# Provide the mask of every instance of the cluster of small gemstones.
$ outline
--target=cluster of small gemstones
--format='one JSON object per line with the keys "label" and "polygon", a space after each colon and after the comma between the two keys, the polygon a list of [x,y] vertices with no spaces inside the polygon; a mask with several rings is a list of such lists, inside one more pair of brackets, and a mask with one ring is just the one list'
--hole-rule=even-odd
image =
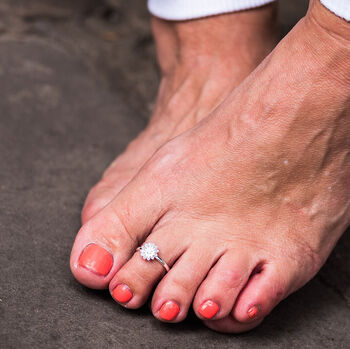
{"label": "cluster of small gemstones", "polygon": [[158,255],[159,250],[157,246],[153,243],[152,242],[149,242],[145,243],[141,246],[140,251],[141,257],[145,260],[154,260]]}

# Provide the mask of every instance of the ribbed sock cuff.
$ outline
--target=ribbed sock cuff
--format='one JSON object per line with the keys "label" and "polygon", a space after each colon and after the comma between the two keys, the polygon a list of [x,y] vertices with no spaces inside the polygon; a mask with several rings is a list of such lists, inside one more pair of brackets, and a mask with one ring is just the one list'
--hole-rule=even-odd
{"label": "ribbed sock cuff", "polygon": [[350,21],[350,0],[320,0],[323,5],[338,16],[346,20],[346,21]]}
{"label": "ribbed sock cuff", "polygon": [[[185,20],[203,17],[220,14],[238,11],[261,6],[272,2],[275,0],[148,0],[148,7],[150,12],[156,16],[168,20]],[[349,2],[350,0],[344,0]]]}

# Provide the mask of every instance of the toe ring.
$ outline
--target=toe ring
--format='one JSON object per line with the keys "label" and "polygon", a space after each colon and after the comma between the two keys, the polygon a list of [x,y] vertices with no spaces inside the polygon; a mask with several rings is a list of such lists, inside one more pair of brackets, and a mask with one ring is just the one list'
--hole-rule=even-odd
{"label": "toe ring", "polygon": [[154,260],[158,261],[165,269],[167,273],[170,269],[166,262],[158,255],[159,251],[157,245],[151,242],[147,242],[142,245],[142,246],[137,248],[137,251],[140,251],[140,254],[143,259],[149,261]]}

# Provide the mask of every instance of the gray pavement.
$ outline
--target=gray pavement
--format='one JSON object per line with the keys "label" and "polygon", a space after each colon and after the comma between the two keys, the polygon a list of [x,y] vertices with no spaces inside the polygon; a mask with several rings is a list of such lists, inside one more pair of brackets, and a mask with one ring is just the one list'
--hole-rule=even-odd
{"label": "gray pavement", "polygon": [[[88,190],[98,179],[104,169],[126,145],[145,126],[156,90],[158,78],[152,43],[144,1],[62,0],[2,0],[0,4],[0,270],[0,348],[246,348],[350,348],[350,235],[345,234],[319,275],[301,290],[280,304],[258,329],[242,335],[223,335],[208,330],[191,314],[185,322],[175,325],[163,324],[154,319],[146,307],[137,311],[126,310],[117,305],[106,291],[92,291],[78,284],[71,275],[68,264],[70,249],[80,222],[80,210]],[[285,1],[281,2],[281,28],[285,33],[304,13],[306,6],[304,1]]]}

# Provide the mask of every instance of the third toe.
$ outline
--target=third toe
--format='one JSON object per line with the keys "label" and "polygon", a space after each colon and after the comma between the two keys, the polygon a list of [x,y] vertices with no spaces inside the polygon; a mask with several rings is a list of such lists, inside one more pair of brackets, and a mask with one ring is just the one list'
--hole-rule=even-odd
{"label": "third toe", "polygon": [[[152,310],[155,317],[162,321],[170,321],[166,315],[164,318],[164,307],[168,308],[168,304],[172,304],[172,308],[177,308],[176,316],[171,316],[171,321],[176,322],[182,321],[186,317],[196,292],[199,286],[212,266],[216,261],[220,252],[219,248],[216,252],[219,254],[213,254],[211,249],[205,248],[199,244],[193,244],[178,260],[168,273],[161,281],[157,287],[153,296],[152,303]],[[177,307],[173,305],[175,303]]]}

